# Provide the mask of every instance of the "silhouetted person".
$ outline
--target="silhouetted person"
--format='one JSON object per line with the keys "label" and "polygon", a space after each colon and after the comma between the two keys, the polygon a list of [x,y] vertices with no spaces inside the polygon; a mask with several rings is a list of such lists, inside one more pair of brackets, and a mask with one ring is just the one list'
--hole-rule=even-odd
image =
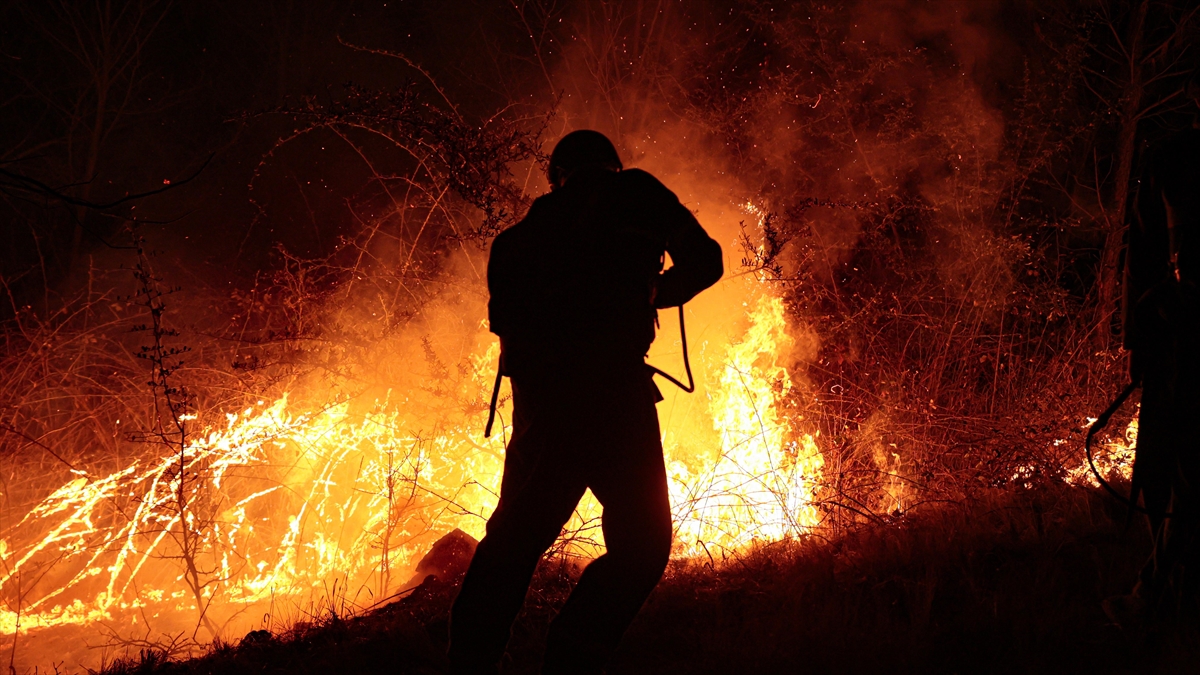
{"label": "silhouetted person", "polygon": [[[1195,617],[1200,579],[1200,436],[1195,424],[1200,420],[1200,304],[1196,285],[1200,264],[1200,117],[1192,128],[1177,132],[1151,147],[1145,157],[1130,230],[1125,289],[1125,346],[1130,352],[1130,375],[1143,383],[1132,497],[1136,503],[1139,491],[1147,509],[1154,538],[1154,553],[1143,569],[1133,595],[1108,599],[1106,609],[1117,622],[1128,623],[1178,616],[1180,612]],[[1186,92],[1200,105],[1200,78],[1194,77]]]}
{"label": "silhouetted person", "polygon": [[[553,152],[548,170],[552,191],[536,200],[524,220],[495,238],[488,267],[490,329],[500,337],[503,372],[511,378],[514,399],[513,432],[507,448],[499,502],[471,563],[451,615],[450,657],[455,673],[495,673],[538,561],[556,539],[588,487],[603,507],[602,526],[607,552],[589,564],[549,631],[543,673],[599,673],[666,567],[673,527],[655,402],[661,399],[644,359],[655,334],[656,309],[680,305],[717,281],[723,272],[721,250],[672,192],[647,172],[624,169],[611,142],[597,131],[576,131],[562,138]],[[663,273],[663,251],[669,252],[674,265]]]}

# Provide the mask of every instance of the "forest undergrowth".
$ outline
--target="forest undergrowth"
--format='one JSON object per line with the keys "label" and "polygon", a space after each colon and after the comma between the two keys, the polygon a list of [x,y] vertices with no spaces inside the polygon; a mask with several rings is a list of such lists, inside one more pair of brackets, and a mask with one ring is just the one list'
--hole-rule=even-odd
{"label": "forest undergrowth", "polygon": [[[1127,590],[1149,548],[1142,528],[1089,485],[1081,450],[1084,429],[1127,378],[1119,334],[1119,255],[1139,120],[1154,120],[1157,133],[1185,122],[1175,101],[1196,12],[1162,10],[1154,75],[1140,84],[1096,77],[1123,48],[1125,15],[1073,4],[1053,13],[1022,4],[1032,27],[1009,27],[1020,52],[975,53],[987,22],[897,3],[842,12],[818,2],[746,3],[724,19],[662,3],[596,3],[567,17],[531,2],[522,30],[571,47],[539,69],[553,90],[535,96],[517,88],[496,110],[471,110],[404,55],[342,42],[339,47],[409,64],[413,78],[390,90],[353,84],[236,115],[237,124],[268,127],[277,140],[261,157],[250,182],[255,226],[271,225],[270,186],[290,158],[337,145],[366,176],[337,219],[308,209],[311,222],[336,221],[337,244],[308,257],[278,245],[268,265],[228,288],[210,288],[186,257],[157,252],[131,210],[100,212],[119,247],[78,264],[54,283],[34,264],[2,280],[8,301],[0,318],[0,601],[13,638],[6,654],[12,666],[33,619],[87,627],[108,673],[169,672],[438,672],[454,578],[399,590],[418,557],[452,526],[480,526],[493,505],[504,437],[479,438],[498,349],[486,328],[486,245],[529,207],[553,137],[569,128],[594,127],[612,135],[628,165],[650,170],[676,191],[727,250],[722,333],[696,351],[710,361],[704,387],[741,379],[750,402],[735,414],[708,410],[691,465],[711,469],[747,445],[761,444],[776,463],[737,476],[758,507],[783,504],[780,542],[714,547],[677,559],[629,635],[613,672],[1109,672],[1169,671],[1196,653],[1193,633],[1129,634],[1105,622],[1099,600]],[[516,632],[510,673],[532,672],[546,623],[569,589],[577,558],[547,558]],[[1102,439],[1101,472],[1115,481],[1127,480],[1132,405]],[[751,307],[764,297],[780,310],[773,346],[726,359],[749,340]],[[64,205],[43,194],[13,217],[55,219]],[[735,416],[755,419],[762,431],[725,445]],[[594,544],[595,520],[573,525],[562,540]],[[1131,122],[1115,106],[1136,89],[1146,105]],[[676,500],[677,510],[704,503],[703,488]],[[147,588],[172,622],[146,612]],[[820,467],[788,484],[803,458]]]}
{"label": "forest undergrowth", "polygon": [[[1140,521],[1127,528],[1125,510],[1098,490],[1056,485],[993,492],[970,507],[943,507],[889,526],[869,526],[830,540],[778,542],[725,562],[675,561],[630,630],[608,672],[693,674],[835,672],[856,673],[1188,673],[1200,651],[1200,632],[1192,625],[1168,625],[1150,630],[1124,630],[1106,619],[1099,603],[1109,595],[1125,592],[1149,550],[1149,539]],[[407,596],[363,616],[345,616],[326,611],[275,635],[259,632],[212,647],[208,655],[189,661],[171,663],[153,650],[108,664],[102,675],[374,672],[428,674],[445,673],[446,615],[460,579],[429,579]],[[547,625],[567,596],[577,569],[548,557],[537,573],[501,672],[510,675],[536,673]]]}

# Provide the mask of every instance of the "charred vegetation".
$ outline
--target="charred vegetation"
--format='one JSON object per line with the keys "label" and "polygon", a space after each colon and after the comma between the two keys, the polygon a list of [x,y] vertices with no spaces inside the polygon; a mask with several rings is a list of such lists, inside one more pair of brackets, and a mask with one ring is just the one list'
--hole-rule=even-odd
{"label": "charred vegetation", "polygon": [[[1095,488],[1082,460],[1083,430],[1126,378],[1116,317],[1127,197],[1142,146],[1193,121],[1181,92],[1195,63],[1200,15],[1185,3],[1109,0],[1056,4],[997,2],[775,3],[470,3],[469,8],[216,2],[210,9],[161,3],[13,3],[1,10],[5,100],[0,102],[0,282],[0,618],[10,667],[106,668],[108,672],[229,672],[392,662],[437,669],[453,578],[405,584],[431,545],[456,527],[477,536],[495,501],[510,401],[502,391],[498,435],[481,438],[498,348],[484,323],[486,246],[545,190],[545,151],[566,131],[590,126],[611,135],[629,166],[647,167],[665,181],[727,249],[726,280],[687,308],[699,395],[670,394],[660,406],[676,522],[676,562],[620,656],[619,672],[729,672],[737,665],[768,672],[802,660],[863,671],[909,662],[914,670],[1075,669],[1132,671],[1192,654],[1189,635],[1167,636],[1164,649],[1105,627],[1097,602],[1130,581],[1149,544]],[[545,563],[514,654],[536,654],[544,625],[579,566],[602,545],[594,504],[584,504]],[[1135,407],[1114,421],[1099,462],[1110,481],[1128,481]],[[680,354],[673,320],[667,316],[650,359],[671,371]],[[1088,654],[1058,652],[1052,641],[1092,644]]]}

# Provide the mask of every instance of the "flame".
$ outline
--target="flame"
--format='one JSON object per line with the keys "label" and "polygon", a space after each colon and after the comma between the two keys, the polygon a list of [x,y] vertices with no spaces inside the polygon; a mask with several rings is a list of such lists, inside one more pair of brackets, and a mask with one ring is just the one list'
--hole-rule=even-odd
{"label": "flame", "polygon": [[[412,433],[396,406],[383,402],[364,414],[354,414],[347,400],[310,413],[294,413],[286,394],[271,404],[228,415],[224,428],[209,430],[177,452],[150,460],[140,459],[107,476],[80,475],[49,495],[8,532],[0,551],[5,566],[0,588],[8,597],[22,592],[16,586],[23,574],[43,574],[51,568],[62,582],[45,588],[26,589],[19,608],[0,611],[0,627],[7,631],[114,619],[121,612],[166,599],[162,610],[192,615],[250,606],[259,601],[302,597],[338,578],[379,595],[393,585],[388,571],[405,567],[449,521],[480,537],[483,513],[494,508],[495,496],[471,477],[495,483],[502,461],[465,440],[474,428],[451,428],[428,438]],[[478,359],[494,358],[495,347]]]}
{"label": "flame", "polygon": [[[1110,439],[1099,446],[1094,454],[1096,469],[1109,481],[1129,481],[1132,477],[1139,423],[1139,415],[1135,414],[1126,427],[1122,435]],[[1078,485],[1086,485],[1098,488],[1100,484],[1085,457],[1077,467],[1068,470],[1065,477],[1068,482]],[[1085,431],[1095,422],[1096,418],[1088,418],[1083,426]]]}
{"label": "flame", "polygon": [[[339,583],[355,607],[369,606],[402,588],[412,567],[435,539],[455,527],[481,538],[486,517],[494,509],[502,470],[504,433],[482,442],[476,413],[433,422],[410,411],[409,398],[392,393],[367,408],[345,399],[300,412],[289,395],[226,415],[224,423],[206,428],[180,448],[167,447],[104,476],[81,471],[43,499],[0,539],[0,592],[9,602],[0,612],[0,629],[16,634],[51,626],[123,625],[169,617],[207,627],[211,637],[234,632],[236,615],[255,616],[291,601],[295,607]],[[823,464],[816,436],[795,428],[781,406],[793,387],[786,360],[792,345],[783,302],[762,283],[751,282],[741,337],[701,348],[701,366],[707,373],[707,400],[699,400],[705,413],[675,424],[664,419],[665,448],[676,527],[676,556],[737,552],[752,544],[801,535],[819,521],[814,499]],[[585,499],[567,530],[575,554],[594,555],[597,549],[599,504]],[[499,344],[488,340],[470,359],[469,387],[486,400]],[[716,447],[697,447],[694,438],[717,438]]]}
{"label": "flame", "polygon": [[762,292],[748,308],[750,327],[741,341],[727,345],[717,385],[709,396],[713,427],[720,435],[720,453],[716,461],[698,465],[679,446],[667,448],[672,503],[675,507],[676,536],[683,555],[698,555],[712,545],[737,551],[755,542],[776,540],[800,535],[819,521],[814,499],[823,464],[815,434],[796,434],[778,404],[792,389],[791,378],[781,355],[788,353],[791,344],[782,300]]}

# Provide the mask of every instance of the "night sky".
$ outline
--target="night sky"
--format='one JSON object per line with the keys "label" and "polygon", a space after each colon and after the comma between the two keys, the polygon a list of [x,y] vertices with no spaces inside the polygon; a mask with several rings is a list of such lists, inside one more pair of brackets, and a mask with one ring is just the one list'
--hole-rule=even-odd
{"label": "night sky", "polygon": [[[348,84],[383,90],[415,80],[429,96],[438,96],[415,65],[425,70],[468,119],[483,120],[499,111],[537,121],[559,100],[582,99],[613,127],[651,91],[632,95],[608,74],[607,93],[580,86],[582,65],[563,61],[564,50],[618,12],[601,4],[583,13],[564,6],[493,2],[213,2],[196,3],[8,3],[2,11],[4,105],[0,110],[0,160],[13,170],[94,202],[145,191],[191,174],[211,157],[208,166],[188,187],[139,202],[139,218],[170,223],[145,229],[156,245],[187,265],[205,264],[194,273],[216,285],[264,267],[276,243],[303,257],[327,254],[353,221],[346,204],[370,199],[369,173],[361,160],[329,133],[308,135],[271,152],[297,125],[273,110],[298,107],[308,96],[325,103],[340,98]],[[990,103],[1000,109],[1010,104],[1028,58],[1040,56],[1036,35],[1062,33],[1062,17],[1031,25],[1040,10],[1018,2],[948,3],[908,2],[829,13],[838,30],[863,28],[887,42],[925,50],[933,62],[964,70]],[[732,91],[762,89],[755,70],[770,67],[773,39],[757,15],[774,8],[706,2],[640,7],[613,23],[614,39],[607,45],[633,68],[666,68],[677,81],[689,78]],[[63,213],[5,212],[7,247],[5,275],[28,278],[36,236],[45,255],[45,275],[52,286],[68,276],[75,256],[105,248],[122,228],[115,219],[90,213],[82,239]],[[623,52],[621,35],[665,8],[673,18],[671,45],[659,45],[653,57]],[[101,81],[108,82],[99,127],[95,115]],[[546,141],[565,124],[576,124],[560,113]],[[364,51],[374,49],[402,54],[412,62]],[[897,17],[911,22],[888,35]]]}
{"label": "night sky", "polygon": [[[265,154],[294,128],[290,120],[266,112],[299,104],[305,96],[327,101],[340,95],[347,84],[383,89],[424,76],[396,58],[369,54],[349,46],[398,52],[426,68],[466,116],[482,117],[509,103],[534,109],[544,104],[547,89],[529,42],[510,7],[502,3],[362,2],[98,3],[108,13],[115,42],[130,40],[111,75],[113,103],[108,102],[94,175],[85,178],[97,90],[88,68],[104,60],[98,8],[88,4],[6,3],[0,23],[4,50],[3,159],[7,166],[81,195],[85,181],[89,199],[101,202],[192,175],[211,156],[208,166],[189,186],[139,203],[139,218],[171,222],[148,230],[157,246],[202,267],[195,272],[215,284],[250,274],[268,262],[268,253],[276,243],[304,256],[328,253],[349,221],[344,205],[361,193],[368,178],[365,167],[330,135],[301,138],[269,158]],[[35,227],[48,253],[52,284],[65,276],[70,224],[52,222],[63,214],[49,214]],[[6,275],[28,265],[31,233],[8,212],[6,216]],[[81,251],[94,252],[119,235],[117,222],[93,215]],[[75,28],[83,29],[82,47],[75,41]]]}
{"label": "night sky", "polygon": [[[699,391],[692,399],[672,391],[659,407],[669,457],[699,481],[745,446],[773,459],[736,488],[784,479],[787,506],[782,545],[735,568],[750,529],[726,532],[729,558],[696,535],[692,559],[678,564],[634,631],[627,664],[669,660],[741,663],[795,664],[803,651],[828,668],[854,662],[845,672],[877,672],[909,649],[921,672],[966,672],[980,649],[1013,673],[1033,657],[1068,672],[1079,655],[1045,645],[1090,644],[1084,663],[1142,672],[1145,644],[1118,640],[1099,603],[1129,589],[1151,545],[1083,469],[1083,428],[1128,380],[1120,314],[1126,230],[1149,147],[1194,125],[1197,109],[1185,93],[1199,66],[1200,11],[1183,0],[860,0],[846,3],[749,1],[317,0],[90,1],[10,0],[0,7],[0,558],[37,547],[40,532],[21,519],[37,505],[185,442],[161,432],[182,411],[212,430],[274,405],[312,425],[328,414],[393,416],[386,442],[354,425],[360,447],[438,449],[449,482],[419,494],[402,551],[374,566],[376,513],[359,513],[362,588],[386,595],[417,559],[450,528],[484,522],[428,495],[477,491],[472,508],[490,510],[505,440],[479,440],[498,347],[486,324],[488,245],[546,190],[546,156],[565,132],[590,127],[610,135],[626,164],[654,172],[724,247],[725,279],[687,305]],[[1126,490],[1137,411],[1130,404],[1114,420],[1102,466]],[[45,591],[79,559],[36,551],[28,557],[52,572],[22,591],[0,578],[0,597],[10,608]],[[571,572],[539,577],[548,599],[524,617],[517,649],[528,655]],[[293,493],[258,491],[257,522],[312,509]],[[450,588],[434,589],[417,634],[442,635]],[[672,315],[649,358],[675,373],[681,368]],[[149,582],[179,588],[173,557],[148,566]],[[56,626],[75,642],[98,631],[89,618]],[[43,666],[60,634],[46,631],[28,659]],[[74,554],[113,542],[95,528],[79,535]],[[271,456],[252,468],[267,482],[288,462]],[[340,453],[334,433],[317,428],[312,446]],[[170,367],[146,357],[150,344],[172,347]],[[180,625],[199,626],[183,605],[162,610]],[[81,574],[72,594],[106,598]],[[346,528],[332,516],[320,523],[336,541]],[[251,494],[249,479],[211,503]],[[801,595],[826,614],[799,612]],[[131,610],[120,630],[142,630]],[[241,612],[230,585],[225,612]],[[778,624],[802,638],[777,641]]]}

